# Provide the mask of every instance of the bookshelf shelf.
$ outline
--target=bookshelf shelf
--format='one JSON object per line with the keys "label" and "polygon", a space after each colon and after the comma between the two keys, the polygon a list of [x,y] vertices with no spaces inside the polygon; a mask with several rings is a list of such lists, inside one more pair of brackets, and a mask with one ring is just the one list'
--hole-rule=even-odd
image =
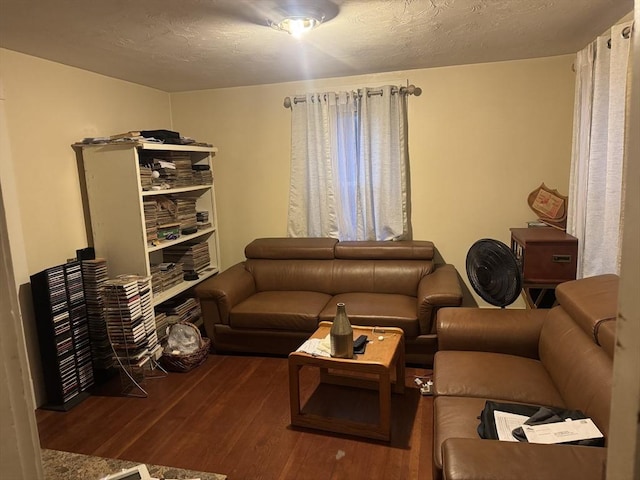
{"label": "bookshelf shelf", "polygon": [[196,233],[192,234],[182,235],[176,240],[166,240],[162,241],[157,245],[148,247],[148,251],[151,252],[159,251],[171,246],[191,241],[215,232],[215,228],[208,228],[206,229],[200,230]]}
{"label": "bookshelf shelf", "polygon": [[218,152],[218,148],[213,146],[187,145],[176,145],[147,142],[132,142],[132,144],[141,150],[166,151],[189,152],[197,152],[210,153],[214,155]]}
{"label": "bookshelf shelf", "polygon": [[211,188],[211,185],[196,185],[194,186],[168,189],[158,190],[153,190],[143,191],[141,195],[144,197],[148,196],[165,195],[190,192],[196,192],[202,190],[206,190]]}
{"label": "bookshelf shelf", "polygon": [[162,303],[191,288],[200,282],[218,273],[220,268],[214,267],[206,267],[206,268],[198,272],[199,276],[198,280],[185,280],[177,285],[167,290],[163,291],[158,294],[153,296],[153,302],[154,306],[160,305]]}

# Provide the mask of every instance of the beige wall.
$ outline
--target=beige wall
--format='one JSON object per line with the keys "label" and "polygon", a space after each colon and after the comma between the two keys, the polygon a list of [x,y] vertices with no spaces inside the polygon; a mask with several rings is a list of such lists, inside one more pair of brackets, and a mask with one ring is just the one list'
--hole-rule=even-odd
{"label": "beige wall", "polygon": [[290,145],[290,111],[283,107],[283,97],[318,89],[332,89],[344,86],[375,86],[398,81],[411,83],[424,89],[421,97],[409,97],[409,138],[414,238],[434,241],[445,260],[454,264],[466,281],[465,254],[474,241],[488,236],[509,243],[509,227],[526,227],[526,221],[536,219],[526,204],[527,195],[543,182],[564,194],[568,194],[574,88],[573,55],[547,58],[407,71],[304,83],[300,82],[171,94],[174,128],[182,133],[215,143],[220,150],[214,166],[217,193],[222,263],[224,269],[243,259],[243,247],[255,237],[286,235]]}
{"label": "beige wall", "polygon": [[32,311],[28,276],[44,269],[64,262],[75,255],[76,249],[87,247],[87,239],[76,159],[71,144],[85,137],[103,136],[139,128],[169,128],[171,124],[170,98],[167,93],[3,49],[0,49],[0,77],[3,81],[6,115],[6,129],[11,142],[9,154],[14,173],[17,200],[5,205],[8,219],[19,218],[21,222],[11,222],[9,228],[21,229],[27,266],[22,275],[17,275],[16,280],[23,310],[25,334],[32,369],[37,405],[42,404],[44,399],[35,327]]}
{"label": "beige wall", "polygon": [[104,136],[147,126],[151,128],[168,128],[171,124],[169,95],[164,92],[6,50],[0,50],[0,74],[4,80],[8,127],[17,180],[29,270],[34,273],[75,255],[75,250],[87,245],[76,160],[71,144],[85,137]]}

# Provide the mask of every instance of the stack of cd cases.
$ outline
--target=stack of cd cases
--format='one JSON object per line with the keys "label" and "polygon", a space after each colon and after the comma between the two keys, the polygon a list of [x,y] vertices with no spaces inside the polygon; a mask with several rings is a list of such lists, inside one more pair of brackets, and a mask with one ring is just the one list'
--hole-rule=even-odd
{"label": "stack of cd cases", "polygon": [[156,320],[152,301],[151,276],[121,275],[117,279],[134,281],[137,283],[140,300],[141,314],[145,332],[147,350],[149,356],[156,360],[162,355],[162,349],[159,343],[156,328]]}
{"label": "stack of cd cases", "polygon": [[64,265],[67,293],[69,303],[70,323],[74,351],[75,353],[79,387],[81,391],[87,390],[94,382],[90,340],[82,274],[80,262],[74,261]]}
{"label": "stack of cd cases", "polygon": [[115,279],[105,281],[102,289],[106,326],[114,357],[122,371],[132,382],[125,382],[125,376],[121,375],[124,390],[128,392],[134,385],[144,391],[141,385],[144,380],[144,369],[150,359],[157,360],[161,354],[161,347],[158,342],[154,314],[151,297],[151,277],[144,277],[133,275],[122,275]]}
{"label": "stack of cd cases", "polygon": [[68,410],[88,396],[88,390],[94,383],[93,370],[83,282],[80,262],[74,261],[49,268],[31,276],[31,288],[39,340],[41,357],[47,397],[47,402],[42,408],[57,410]]}
{"label": "stack of cd cases", "polygon": [[101,258],[82,260],[82,271],[89,329],[89,335],[91,343],[91,351],[95,373],[100,374],[97,376],[105,376],[107,371],[111,369],[114,365],[112,351],[107,332],[104,311],[104,307],[101,292],[104,282],[108,279],[107,270],[107,263],[105,259]]}

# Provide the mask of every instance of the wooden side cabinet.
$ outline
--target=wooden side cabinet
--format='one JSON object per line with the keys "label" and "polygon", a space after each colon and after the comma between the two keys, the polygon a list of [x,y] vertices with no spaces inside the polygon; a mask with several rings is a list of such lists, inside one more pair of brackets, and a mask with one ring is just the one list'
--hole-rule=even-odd
{"label": "wooden side cabinet", "polygon": [[511,228],[511,246],[521,266],[523,279],[523,293],[529,307],[534,308],[545,306],[552,306],[555,302],[554,290],[558,284],[576,278],[578,239],[560,230],[550,227],[533,227],[531,228]]}

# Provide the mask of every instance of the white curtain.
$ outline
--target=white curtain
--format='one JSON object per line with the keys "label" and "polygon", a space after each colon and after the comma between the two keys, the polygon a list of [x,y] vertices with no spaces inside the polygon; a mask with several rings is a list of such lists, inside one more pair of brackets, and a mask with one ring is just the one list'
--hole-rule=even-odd
{"label": "white curtain", "polygon": [[629,61],[630,43],[623,33],[630,23],[614,26],[609,35],[601,37],[578,53],[576,60],[576,86],[572,159],[570,181],[567,232],[578,238],[579,249],[577,278],[581,278],[606,273],[619,273],[619,256],[622,224],[621,209],[623,194],[624,138],[625,133],[627,74]]}
{"label": "white curtain", "polygon": [[408,158],[406,135],[406,94],[391,92],[397,87],[385,86],[378,89],[362,89],[357,92],[331,92],[307,94],[304,102],[295,102],[292,106],[292,143],[288,227],[288,235],[295,237],[327,236],[344,240],[389,240],[409,237]]}

